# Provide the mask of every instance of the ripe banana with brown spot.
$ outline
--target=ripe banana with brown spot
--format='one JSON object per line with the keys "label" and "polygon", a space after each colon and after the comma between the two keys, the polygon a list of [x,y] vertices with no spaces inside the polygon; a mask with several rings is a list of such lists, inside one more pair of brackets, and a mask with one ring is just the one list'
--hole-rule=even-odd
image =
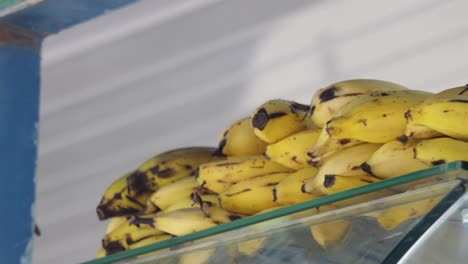
{"label": "ripe banana with brown spot", "polygon": [[333,152],[322,160],[322,165],[318,168],[317,177],[323,177],[328,174],[333,174],[345,176],[358,176],[366,173],[361,169],[361,164],[368,160],[383,144],[367,143],[362,144],[358,145],[347,148],[340,151]]}
{"label": "ripe banana with brown spot", "polygon": [[395,139],[404,133],[406,125],[405,112],[411,107],[421,103],[432,94],[431,93],[422,91],[410,90],[402,90],[400,91],[389,91],[382,93],[378,96],[364,96],[351,101],[347,105],[343,107],[343,112],[334,116],[326,123],[325,130],[331,139],[346,139],[350,138],[371,143],[385,143]]}
{"label": "ripe banana with brown spot", "polygon": [[264,210],[281,205],[274,201],[273,191],[276,185],[290,175],[290,172],[277,172],[275,173],[269,173],[241,181],[235,184],[218,194],[221,206],[229,211],[250,215],[252,215]]}
{"label": "ripe banana with brown spot", "polygon": [[[408,123],[406,127],[404,135],[401,136],[397,139],[404,143],[405,143],[409,140],[424,139],[438,137],[443,136],[443,134],[429,127],[423,125],[419,125],[412,123]],[[455,96],[464,96],[468,97],[468,85],[465,85],[444,90],[431,96],[419,105],[427,104],[436,100],[447,98]]]}
{"label": "ripe banana with brown spot", "polygon": [[343,106],[350,101],[360,96],[365,95],[393,90],[406,90],[407,88],[401,85],[383,80],[363,79],[354,79],[352,80],[347,80],[335,83],[319,90],[314,94],[311,102],[310,117],[314,124],[320,127],[324,127],[327,121],[331,119],[334,114]]}
{"label": "ripe banana with brown spot", "polygon": [[161,153],[143,163],[133,174],[129,176],[127,180],[129,189],[131,193],[155,192],[159,188],[180,179],[193,175],[199,165],[203,163],[222,159],[222,157],[218,157],[214,155],[216,148],[206,147],[187,147],[173,150]]}
{"label": "ripe banana with brown spot", "polygon": [[127,180],[130,175],[133,175],[133,173],[128,173],[113,182],[105,191],[96,209],[99,220],[103,220],[107,219],[111,217],[124,216],[130,216],[137,213],[144,208],[147,200],[151,193],[149,192],[144,192],[136,194],[130,194],[128,190]]}
{"label": "ripe banana with brown spot", "polygon": [[273,191],[274,201],[280,204],[285,205],[291,205],[303,202],[320,197],[320,195],[315,195],[301,192],[301,188],[303,184],[309,179],[316,176],[318,170],[314,167],[310,167],[298,171],[289,175],[275,186]]}
{"label": "ripe banana with brown spot", "polygon": [[425,126],[442,134],[461,140],[468,141],[468,129],[466,129],[465,122],[468,118],[468,95],[464,95],[453,96],[440,99],[436,99],[429,102],[414,106],[405,113],[405,116],[409,124],[421,126]]}
{"label": "ripe banana with brown spot", "polygon": [[269,145],[266,149],[265,156],[269,159],[283,165],[287,167],[295,170],[299,170],[310,166],[310,161],[311,159],[308,155],[309,150],[315,145],[318,138],[320,134],[321,129],[309,129],[307,130],[301,131],[287,137],[275,143]]}
{"label": "ripe banana with brown spot", "polygon": [[468,161],[468,142],[463,141],[454,139],[449,137],[440,137],[442,138],[427,139],[417,142],[414,148],[414,155],[415,159],[429,166],[434,166],[459,160]]}
{"label": "ripe banana with brown spot", "polygon": [[270,160],[268,160],[263,156],[246,156],[244,157],[228,157],[226,160],[206,163],[200,165],[197,174],[197,181],[205,188],[217,193],[222,192],[234,184],[249,178],[270,173],[283,172],[293,172],[293,170]]}
{"label": "ripe banana with brown spot", "polygon": [[270,100],[259,106],[252,115],[252,125],[255,135],[265,142],[270,143],[268,144],[274,143],[286,137],[302,130],[306,129],[306,116],[309,110],[309,106],[290,101],[279,99]]}
{"label": "ripe banana with brown spot", "polygon": [[[169,212],[184,208],[200,208],[200,203],[196,201],[195,201],[193,197],[190,197],[173,204],[162,211],[165,212]],[[203,201],[203,202],[207,202],[211,203],[216,206],[220,207],[218,196],[215,194],[201,194],[203,195],[199,195],[199,199]]]}
{"label": "ripe banana with brown spot", "polygon": [[379,181],[380,180],[372,176],[364,175],[345,176],[332,174],[328,174],[321,177],[314,177],[305,182],[305,183],[301,188],[303,192],[318,195],[330,195],[336,193],[363,186],[372,183]]}
{"label": "ripe banana with brown spot", "polygon": [[386,179],[396,177],[417,171],[429,168],[429,166],[414,158],[414,148],[415,144],[410,142],[405,144],[397,140],[394,140],[384,144],[376,151],[364,162],[361,165],[362,170],[372,176],[382,179]]}
{"label": "ripe banana with brown spot", "polygon": [[147,237],[158,235],[162,235],[165,233],[160,230],[150,226],[145,225],[140,226],[132,225],[128,222],[122,224],[111,232],[105,235],[102,240],[102,245],[108,254],[111,254],[129,249],[129,245],[141,240]]}
{"label": "ripe banana with brown spot", "polygon": [[229,156],[243,156],[262,155],[265,151],[268,143],[266,143],[255,135],[254,130],[252,126],[252,121],[250,117],[246,117],[237,121],[232,124],[223,132],[218,144],[218,149],[216,150],[216,154],[222,156],[222,155]]}
{"label": "ripe banana with brown spot", "polygon": [[185,208],[169,212],[162,212],[153,217],[135,216],[131,217],[130,222],[135,225],[145,226],[148,225],[156,228],[165,232],[176,236],[180,236],[196,232],[242,218],[243,215],[232,213],[208,203],[204,203],[202,208]]}
{"label": "ripe banana with brown spot", "polygon": [[198,191],[202,194],[203,193],[208,193],[208,191],[200,186],[199,182],[192,176],[190,176],[179,180],[164,186],[159,189],[152,194],[149,198],[153,205],[154,205],[161,210],[164,210],[180,201],[187,199],[190,199],[193,192]]}

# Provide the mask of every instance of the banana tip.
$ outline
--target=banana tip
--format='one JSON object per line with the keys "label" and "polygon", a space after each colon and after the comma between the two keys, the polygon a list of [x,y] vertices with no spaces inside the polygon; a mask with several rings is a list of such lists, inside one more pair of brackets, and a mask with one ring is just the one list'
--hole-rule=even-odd
{"label": "banana tip", "polygon": [[102,209],[104,208],[98,207],[97,206],[96,211],[99,221],[100,219],[101,221],[107,219],[107,217],[105,212],[106,211]]}

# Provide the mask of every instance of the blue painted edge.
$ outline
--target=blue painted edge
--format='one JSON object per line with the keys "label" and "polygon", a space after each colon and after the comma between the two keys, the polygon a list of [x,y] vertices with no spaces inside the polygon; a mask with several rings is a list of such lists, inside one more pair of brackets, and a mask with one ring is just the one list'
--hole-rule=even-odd
{"label": "blue painted edge", "polygon": [[2,188],[0,192],[0,211],[4,213],[0,219],[0,263],[16,263],[27,264],[31,262],[34,222],[35,174],[37,155],[37,137],[39,109],[40,74],[40,38],[33,34],[12,28],[1,26],[0,31],[0,184]]}
{"label": "blue painted edge", "polygon": [[37,4],[1,18],[0,21],[34,31],[44,36],[60,32],[62,30],[91,19],[116,9],[138,1],[139,0],[45,0]]}

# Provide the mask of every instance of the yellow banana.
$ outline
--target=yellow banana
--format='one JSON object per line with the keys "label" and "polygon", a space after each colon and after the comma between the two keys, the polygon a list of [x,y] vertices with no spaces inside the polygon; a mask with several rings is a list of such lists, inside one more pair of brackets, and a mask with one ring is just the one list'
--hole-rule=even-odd
{"label": "yellow banana", "polygon": [[436,99],[429,102],[412,107],[409,111],[406,112],[405,116],[409,124],[426,126],[427,127],[443,134],[460,140],[468,141],[468,130],[465,126],[465,122],[468,118],[468,95],[460,95],[440,99]]}
{"label": "yellow banana", "polygon": [[151,202],[160,209],[164,210],[170,206],[182,200],[190,198],[192,193],[198,189],[201,189],[200,185],[193,175],[179,180],[164,186],[159,189],[152,194],[150,198]]}
{"label": "yellow banana", "polygon": [[96,256],[96,258],[102,258],[108,255],[107,254],[107,253],[105,249],[104,248],[100,248],[97,253]]}
{"label": "yellow banana", "polygon": [[323,160],[328,156],[332,155],[335,152],[340,151],[347,148],[359,145],[365,143],[364,141],[348,138],[342,138],[334,139],[336,138],[331,138],[325,127],[323,127],[320,133],[315,145],[311,148],[307,155],[311,157],[311,164],[318,167],[322,165]]}
{"label": "yellow banana", "polygon": [[291,174],[284,179],[275,186],[273,191],[274,201],[280,204],[285,205],[290,205],[299,203],[320,197],[319,195],[315,195],[301,192],[301,188],[305,181],[313,177],[317,174],[317,168],[313,167],[309,167],[296,172]]}
{"label": "yellow banana", "polygon": [[319,90],[313,95],[310,112],[310,116],[314,124],[320,127],[324,127],[326,123],[341,107],[350,101],[360,96],[370,94],[393,90],[406,90],[407,88],[398,84],[381,80],[365,79],[354,79],[352,80],[347,80],[335,83]]}
{"label": "yellow banana", "polygon": [[318,195],[328,195],[340,192],[359,187],[372,183],[379,181],[380,180],[372,176],[364,175],[346,176],[331,174],[320,177],[314,177],[309,179],[305,183],[301,188],[303,192]]}
{"label": "yellow banana", "polygon": [[106,234],[112,233],[111,232],[121,225],[128,222],[128,217],[114,217],[110,219],[108,225],[107,223]]}
{"label": "yellow banana", "polygon": [[222,192],[237,182],[260,175],[277,172],[292,172],[293,170],[277,163],[266,159],[264,156],[247,156],[243,157],[229,157],[225,160],[221,161],[207,163],[200,165],[196,176],[199,183],[203,185],[203,187],[217,193]]}
{"label": "yellow banana", "polygon": [[379,213],[377,217],[377,221],[381,227],[387,230],[393,230],[401,224],[409,220],[417,218],[425,215],[435,206],[440,202],[443,197],[442,195],[440,196],[434,197],[418,201],[391,207],[383,210]]}
{"label": "yellow banana", "polygon": [[147,237],[142,239],[138,241],[136,241],[131,244],[129,244],[128,248],[129,250],[142,247],[149,245],[166,240],[173,238],[174,236],[167,234],[163,234],[159,235],[156,235]]}
{"label": "yellow banana", "polygon": [[372,143],[385,143],[395,139],[404,133],[406,122],[404,113],[411,107],[424,101],[431,93],[413,90],[403,90],[399,91],[388,91],[383,93],[378,96],[371,96],[361,97],[349,102],[344,108],[343,113],[333,116],[331,120],[326,123],[325,130],[332,139],[346,139],[350,138]]}
{"label": "yellow banana", "polygon": [[309,106],[290,101],[279,99],[270,100],[258,107],[252,116],[252,125],[255,135],[267,143],[274,143],[288,136],[305,129],[306,127],[306,116],[309,110]]}
{"label": "yellow banana", "polygon": [[[200,204],[194,201],[193,198],[187,198],[171,205],[164,210],[162,211],[164,212],[168,212],[173,211],[184,208],[200,208]],[[219,197],[215,194],[202,194],[204,195],[199,195],[200,199],[204,202],[208,202],[213,204],[216,206],[220,206],[218,198]]]}
{"label": "yellow banana", "polygon": [[408,143],[404,144],[397,140],[394,140],[384,144],[364,162],[361,165],[362,170],[375,177],[382,179],[392,178],[413,172],[425,169],[430,167],[414,158],[414,143]]}
{"label": "yellow banana", "polygon": [[414,148],[414,156],[416,160],[420,161],[429,166],[433,166],[455,161],[461,160],[468,161],[468,142],[462,141],[447,137],[440,137],[442,138],[427,139],[419,141]]}
{"label": "yellow banana", "polygon": [[271,160],[276,162],[287,167],[295,170],[299,170],[310,166],[310,158],[307,154],[311,148],[315,145],[321,130],[318,129],[307,130],[301,131],[287,137],[275,143],[269,145],[266,149],[265,156]]}
{"label": "yellow banana", "polygon": [[269,173],[238,182],[219,194],[220,203],[222,207],[229,211],[250,215],[252,215],[266,209],[278,206],[279,204],[274,201],[273,190],[277,184],[292,173],[276,172],[278,173]]}
{"label": "yellow banana", "polygon": [[317,177],[322,177],[328,174],[335,174],[345,176],[349,176],[362,175],[366,173],[360,168],[361,164],[369,159],[379,148],[382,144],[366,143],[361,144],[347,148],[340,151],[333,152],[322,161],[322,165],[318,168]]}
{"label": "yellow banana", "polygon": [[155,191],[159,188],[180,179],[193,175],[199,165],[203,163],[221,159],[221,157],[214,156],[216,149],[209,147],[188,147],[173,150],[161,153],[143,163],[136,172],[129,176],[127,180],[129,189],[131,193],[138,193],[151,191]]}
{"label": "yellow banana", "polygon": [[142,226],[149,225],[165,232],[176,236],[180,236],[200,231],[214,226],[241,218],[242,216],[234,213],[228,212],[220,208],[213,208],[216,207],[203,204],[203,209],[197,208],[185,208],[169,212],[162,212],[153,217],[148,217],[134,216],[129,220],[133,224]]}
{"label": "yellow banana", "polygon": [[250,117],[246,117],[235,122],[228,128],[224,131],[218,144],[218,148],[216,152],[217,155],[236,156],[244,156],[261,155],[266,151],[267,144],[255,135],[252,125],[252,121]]}
{"label": "yellow banana", "polygon": [[[404,135],[403,135],[398,138],[401,142],[406,143],[408,140],[433,138],[443,136],[443,134],[429,127],[422,125],[417,125],[413,123],[408,123],[406,127]],[[424,105],[422,104],[427,104],[436,100],[447,98],[455,96],[464,96],[468,97],[468,85],[447,89],[433,95],[428,98],[418,106]]]}
{"label": "yellow banana", "polygon": [[145,204],[151,192],[144,192],[136,194],[130,194],[128,190],[127,179],[133,173],[128,173],[115,181],[108,187],[104,193],[102,198],[96,209],[99,220],[103,220],[107,219],[111,217],[122,216],[129,216],[137,213],[145,207]]}
{"label": "yellow banana", "polygon": [[165,233],[160,230],[155,228],[147,225],[143,225],[139,226],[133,225],[127,222],[118,227],[110,233],[104,236],[102,240],[102,246],[106,250],[108,254],[112,254],[116,252],[127,250],[129,245],[135,242],[150,236],[161,235]]}

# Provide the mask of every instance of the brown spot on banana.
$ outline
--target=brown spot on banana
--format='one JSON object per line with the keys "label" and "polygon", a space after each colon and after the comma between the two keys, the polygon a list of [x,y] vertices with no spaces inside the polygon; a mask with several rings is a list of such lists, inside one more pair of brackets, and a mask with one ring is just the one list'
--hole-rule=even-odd
{"label": "brown spot on banana", "polygon": [[356,121],[358,122],[356,123],[361,123],[365,126],[367,126],[367,119],[360,119]]}
{"label": "brown spot on banana", "polygon": [[338,89],[336,86],[331,86],[320,93],[319,96],[320,103],[323,103],[331,100],[337,97],[335,93]]}
{"label": "brown spot on banana", "polygon": [[119,241],[108,241],[110,242],[103,243],[103,248],[106,250],[107,254],[114,254],[118,252],[124,251],[126,250],[124,246],[123,247]]}
{"label": "brown spot on banana", "polygon": [[168,168],[161,170],[159,165],[158,165],[153,168],[150,169],[151,173],[155,174],[157,177],[162,178],[169,178],[173,176],[175,172],[172,168]]}
{"label": "brown spot on banana", "polygon": [[397,140],[400,142],[404,144],[408,142],[409,141],[409,137],[405,135],[400,135],[402,136],[397,137]]}
{"label": "brown spot on banana", "polygon": [[468,91],[468,84],[466,85],[465,86],[464,90],[463,90],[457,95],[462,95],[466,92]]}
{"label": "brown spot on banana", "polygon": [[334,185],[336,179],[335,175],[331,174],[328,174],[324,176],[324,181],[323,186],[326,188],[328,188]]}
{"label": "brown spot on banana", "polygon": [[463,103],[468,103],[468,100],[458,99],[451,99],[453,100],[448,100],[448,102],[452,102]]}
{"label": "brown spot on banana", "polygon": [[148,181],[147,176],[144,172],[138,171],[136,171],[129,176],[127,178],[127,183],[129,190],[133,192],[140,193],[150,190],[147,185],[148,185]]}
{"label": "brown spot on banana", "polygon": [[103,205],[96,207],[96,212],[98,216],[99,220],[104,220],[114,216],[131,215],[135,214],[139,212],[139,209],[133,208],[120,208],[119,207],[118,212],[104,205]]}
{"label": "brown spot on banana", "polygon": [[438,165],[445,164],[446,162],[445,160],[441,159],[439,160],[431,161],[432,166],[436,166]]}
{"label": "brown spot on banana", "polygon": [[249,188],[245,189],[244,189],[240,191],[234,193],[226,194],[225,195],[225,196],[230,197],[246,192],[251,191],[251,189]]}
{"label": "brown spot on banana", "polygon": [[367,163],[365,162],[361,164],[360,167],[362,170],[372,176],[377,177],[372,171],[371,166]]}
{"label": "brown spot on banana", "polygon": [[252,119],[252,126],[260,130],[263,130],[266,126],[268,122],[269,118],[269,116],[267,112],[264,108],[262,108],[256,112]]}
{"label": "brown spot on banana", "polygon": [[146,224],[154,228],[156,228],[155,226],[154,219],[150,218],[145,218],[137,216],[132,216],[129,220],[129,224],[139,226],[141,224]]}
{"label": "brown spot on banana", "polygon": [[303,112],[308,113],[310,111],[310,107],[307,105],[301,104],[296,102],[292,102],[289,107],[291,111],[292,112],[296,114],[305,113]]}
{"label": "brown spot on banana", "polygon": [[345,145],[351,142],[351,140],[349,139],[341,139],[338,141],[340,145]]}
{"label": "brown spot on banana", "polygon": [[232,221],[233,221],[243,218],[241,216],[234,214],[232,214],[227,217]]}
{"label": "brown spot on banana", "polygon": [[219,142],[218,147],[214,152],[213,155],[216,156],[223,157],[227,156],[223,153],[223,150],[227,143],[227,140],[225,139],[223,139]]}
{"label": "brown spot on banana", "polygon": [[273,195],[273,202],[276,202],[277,198],[277,192],[275,187],[272,191]]}
{"label": "brown spot on banana", "polygon": [[143,209],[145,206],[145,204],[143,204],[140,202],[135,198],[131,196],[127,195],[124,197],[130,201],[142,207]]}

